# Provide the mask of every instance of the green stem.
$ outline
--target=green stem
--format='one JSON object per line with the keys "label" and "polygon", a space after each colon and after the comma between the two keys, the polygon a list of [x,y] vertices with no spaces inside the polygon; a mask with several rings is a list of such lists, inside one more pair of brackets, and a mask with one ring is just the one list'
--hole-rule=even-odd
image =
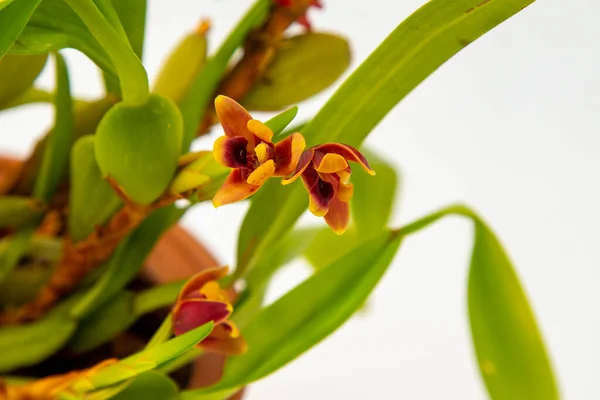
{"label": "green stem", "polygon": [[65,0],[70,7],[78,14],[93,35],[107,52],[118,73],[123,97],[127,101],[134,104],[141,104],[145,102],[149,94],[149,86],[147,74],[142,64],[129,45],[118,34],[97,7],[92,0]]}

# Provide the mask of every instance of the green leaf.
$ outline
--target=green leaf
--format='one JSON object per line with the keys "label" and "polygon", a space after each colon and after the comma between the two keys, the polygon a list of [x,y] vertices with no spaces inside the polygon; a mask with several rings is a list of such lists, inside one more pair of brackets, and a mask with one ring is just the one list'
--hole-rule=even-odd
{"label": "green leaf", "polygon": [[40,73],[45,65],[47,58],[47,54],[29,55],[12,55],[8,54],[0,58],[0,104],[3,108],[8,104],[14,101],[20,96],[30,89],[34,81]]}
{"label": "green leaf", "polygon": [[13,227],[17,227],[35,221],[41,214],[44,209],[44,207],[42,203],[35,199],[21,196],[2,196],[0,199],[0,228]]}
{"label": "green leaf", "polygon": [[179,392],[177,384],[167,376],[158,372],[150,371],[137,376],[127,388],[114,397],[111,397],[112,400],[175,400],[179,398]]}
{"label": "green leaf", "polygon": [[490,229],[480,219],[475,219],[475,242],[471,262],[468,289],[469,314],[473,339],[479,367],[491,398],[500,400],[559,399],[559,394],[548,357],[532,311],[510,261],[498,240]]}
{"label": "green leaf", "polygon": [[13,2],[15,0],[0,0],[0,11]]}
{"label": "green leaf", "polygon": [[68,347],[79,354],[95,348],[109,341],[125,330],[134,323],[137,316],[133,314],[134,296],[131,292],[121,292],[101,307],[80,321],[78,328],[73,337],[69,340]]}
{"label": "green leaf", "polygon": [[123,291],[114,296],[100,307],[80,321],[78,329],[69,342],[69,348],[76,352],[81,353],[91,350],[111,340],[118,334],[126,330],[141,316],[159,309],[173,305],[181,288],[186,281],[179,281],[151,288],[134,295],[132,292]]}
{"label": "green leaf", "polygon": [[93,376],[81,379],[73,383],[71,389],[77,393],[83,393],[100,389],[119,383],[153,369],[161,365],[178,357],[195,346],[211,333],[214,324],[210,322],[173,339],[124,359],[101,370]]}
{"label": "green leaf", "polygon": [[31,242],[33,234],[35,230],[35,224],[28,224],[17,231],[6,244],[0,247],[0,281],[2,281],[8,274],[12,272],[26,252]]}
{"label": "green leaf", "polygon": [[272,0],[257,0],[252,7],[235,27],[215,54],[208,61],[193,83],[180,105],[184,121],[184,138],[182,151],[186,152],[194,137],[199,123],[203,117],[206,107],[214,98],[214,92],[227,68],[231,57],[242,44],[250,32],[264,22],[272,5]]}
{"label": "green leaf", "polygon": [[35,364],[45,359],[54,353],[65,344],[68,339],[75,330],[76,324],[74,320],[70,318],[67,311],[73,300],[67,300],[56,307],[40,320],[25,325],[5,326],[0,328],[0,364],[0,373]]}
{"label": "green leaf", "polygon": [[56,54],[56,76],[57,86],[55,98],[55,118],[54,127],[47,140],[40,170],[35,185],[33,193],[35,197],[44,202],[50,201],[65,171],[68,167],[68,162],[70,150],[73,138],[73,106],[70,91],[69,77],[66,65],[63,58],[60,54]]}
{"label": "green leaf", "polygon": [[362,152],[368,160],[370,165],[376,173],[374,177],[368,174],[361,168],[353,168],[352,179],[354,186],[354,194],[352,199],[351,208],[353,220],[361,237],[369,237],[380,232],[387,227],[393,208],[394,203],[397,203],[397,187],[398,175],[394,167],[388,162],[384,160],[375,153],[363,148]]}
{"label": "green leaf", "polygon": [[142,222],[139,227],[123,240],[117,248],[108,263],[108,267],[99,280],[95,283],[71,312],[74,318],[81,318],[87,315],[121,290],[137,273],[142,264],[164,231],[174,223],[185,212],[171,206],[156,211]]}
{"label": "green leaf", "polygon": [[104,178],[96,162],[94,150],[94,135],[86,135],[78,140],[73,146],[71,153],[71,185],[69,195],[69,215],[68,226],[71,239],[77,241],[84,239],[94,231],[95,227],[103,225],[123,204],[110,185]]}
{"label": "green leaf", "polygon": [[23,30],[34,11],[39,4],[41,0],[19,0],[6,4],[0,3],[0,25],[2,29],[0,36],[0,59],[5,54]]}
{"label": "green leaf", "polygon": [[[466,45],[533,2],[532,0],[431,0],[401,23],[344,83],[314,118],[302,131],[309,145],[332,141],[340,141],[349,145],[358,146],[391,109],[421,82]],[[278,182],[268,182],[257,194],[243,223],[238,244],[238,268],[247,269],[280,237],[291,228],[308,205],[307,193],[299,182],[288,188],[282,188]]]}
{"label": "green leaf", "polygon": [[466,207],[458,205],[449,207],[425,217],[400,229],[399,233],[405,236],[421,230],[442,217],[453,214],[462,215],[474,221],[475,239],[469,273],[468,296],[470,324],[479,367],[491,398],[496,400],[531,399],[558,399],[558,392],[549,359],[535,319],[511,262],[491,229],[472,211]]}
{"label": "green leaf", "polygon": [[370,241],[354,249],[351,253],[329,266],[319,271],[274,303],[266,308],[243,329],[244,336],[248,343],[248,350],[246,354],[228,360],[222,379],[213,387],[196,392],[200,393],[218,393],[235,389],[266,376],[288,363],[329,335],[344,323],[363,304],[382,276],[391,262],[400,244],[400,236],[393,232],[387,231]]}
{"label": "green leaf", "polygon": [[295,106],[285,111],[284,111],[265,122],[265,125],[270,128],[273,132],[274,136],[281,134],[289,124],[293,121],[296,116],[298,112],[298,108],[299,107]]}
{"label": "green leaf", "polygon": [[344,38],[330,34],[309,32],[282,41],[274,58],[267,68],[263,77],[240,102],[245,107],[250,110],[275,111],[310,98],[328,87],[336,81],[349,66],[351,57],[349,45]]}

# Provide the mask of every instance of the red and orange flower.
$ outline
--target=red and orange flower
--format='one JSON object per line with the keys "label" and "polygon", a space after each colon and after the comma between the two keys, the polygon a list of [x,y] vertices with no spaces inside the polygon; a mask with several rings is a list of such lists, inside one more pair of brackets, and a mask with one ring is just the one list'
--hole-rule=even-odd
{"label": "red and orange flower", "polygon": [[[291,8],[301,6],[307,7],[303,4],[307,2],[306,0],[299,1],[297,0],[274,0],[276,4],[282,7],[286,7]],[[305,11],[303,15],[298,18],[297,22],[304,27],[309,30],[311,29],[311,24],[307,17],[307,13]],[[312,7],[321,8],[323,7],[321,0],[308,0],[308,6],[308,7]]]}
{"label": "red and orange flower", "polygon": [[349,203],[353,195],[353,185],[348,181],[352,172],[348,161],[357,162],[369,175],[375,175],[364,156],[358,150],[351,146],[338,143],[325,143],[305,150],[301,156],[293,176],[281,182],[286,185],[301,177],[304,185],[309,193],[309,209],[315,216],[323,216],[328,225],[338,234],[344,233],[349,223],[350,217]]}
{"label": "red and orange flower", "polygon": [[243,354],[246,350],[246,343],[235,324],[228,319],[233,310],[232,301],[232,293],[222,289],[217,281],[227,275],[228,267],[216,267],[202,271],[191,278],[182,289],[173,308],[172,317],[173,333],[178,336],[207,323],[212,321],[214,325],[213,331],[197,346],[205,350],[227,355],[234,355]]}
{"label": "red and orange flower", "polygon": [[243,200],[256,192],[269,177],[285,177],[292,173],[305,147],[304,137],[299,133],[295,133],[275,144],[272,143],[273,132],[263,122],[253,119],[250,115],[242,106],[232,99],[225,96],[218,96],[215,101],[215,108],[225,134],[215,141],[213,152],[215,159],[222,164],[233,169],[220,189],[213,198],[213,203],[215,207]]}

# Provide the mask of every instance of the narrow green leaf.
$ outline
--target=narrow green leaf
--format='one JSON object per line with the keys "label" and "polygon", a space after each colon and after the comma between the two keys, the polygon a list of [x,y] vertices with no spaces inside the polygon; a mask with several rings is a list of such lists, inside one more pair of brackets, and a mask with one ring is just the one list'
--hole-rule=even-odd
{"label": "narrow green leaf", "polygon": [[68,72],[64,60],[60,54],[56,54],[56,76],[57,86],[55,98],[55,120],[54,127],[47,140],[41,167],[34,188],[34,197],[44,202],[50,201],[65,171],[68,167],[69,154],[73,138],[73,105],[70,93],[70,88]]}
{"label": "narrow green leaf", "polygon": [[248,343],[248,352],[241,356],[229,359],[221,381],[211,388],[198,391],[197,393],[215,393],[237,388],[268,375],[294,359],[329,335],[345,322],[365,301],[389,266],[400,244],[400,237],[395,233],[387,231],[370,241],[354,249],[351,253],[329,266],[319,271],[274,303],[266,308],[243,329],[243,333]]}
{"label": "narrow green leaf", "polygon": [[[432,0],[416,11],[396,28],[388,37],[344,83],[314,118],[302,131],[309,145],[332,141],[339,141],[357,147],[387,113],[413,89],[441,65],[469,43],[530,4],[533,0]],[[243,223],[238,244],[238,268],[247,269],[252,267],[257,258],[288,230],[292,228],[295,222],[305,210],[308,202],[304,188],[299,182],[288,188],[282,188],[278,182],[268,182],[257,194]]]}
{"label": "narrow green leaf", "polygon": [[13,2],[15,0],[0,0],[0,11]]}
{"label": "narrow green leaf", "polygon": [[288,125],[293,121],[296,116],[298,112],[298,107],[294,105],[294,107],[282,112],[264,123],[269,128],[273,131],[274,136],[281,134]]}
{"label": "narrow green leaf", "polygon": [[243,43],[245,39],[251,31],[264,22],[272,5],[272,0],[257,0],[252,7],[235,27],[215,55],[210,58],[191,86],[180,106],[184,121],[184,138],[182,151],[186,152],[194,137],[199,123],[203,116],[207,105],[213,100],[214,93],[229,64],[231,58],[235,52]]}
{"label": "narrow green leaf", "polygon": [[0,5],[0,26],[2,30],[0,34],[0,59],[5,54],[23,30],[41,0],[17,0],[8,4]]}
{"label": "narrow green leaf", "polygon": [[71,185],[69,195],[69,215],[68,226],[71,239],[75,241],[82,240],[92,233],[95,227],[103,225],[123,204],[110,185],[104,178],[96,162],[94,150],[94,135],[86,135],[78,140],[73,146],[71,153]]}
{"label": "narrow green leaf", "polygon": [[135,322],[136,317],[133,313],[134,299],[134,295],[129,292],[122,292],[113,297],[101,307],[80,321],[78,328],[73,336],[69,341],[68,348],[78,353],[82,353],[95,348],[107,342],[125,330]]}
{"label": "narrow green leaf", "polygon": [[108,267],[102,276],[91,288],[73,309],[71,314],[75,318],[80,318],[87,315],[121,290],[137,273],[142,264],[164,231],[174,223],[185,212],[172,206],[158,210],[151,215],[119,245],[108,263]]}
{"label": "narrow green leaf", "polygon": [[70,388],[77,393],[83,393],[100,389],[119,383],[153,369],[163,364],[176,358],[192,348],[210,334],[214,324],[210,322],[204,325],[159,345],[124,359],[101,370],[96,374],[88,378],[84,378],[75,382]]}
{"label": "narrow green leaf", "polygon": [[548,357],[532,311],[510,261],[498,240],[490,229],[480,219],[474,219],[475,227],[475,242],[471,262],[468,289],[469,312],[472,335],[479,367],[491,398],[497,400],[558,399],[559,394]]}
{"label": "narrow green leaf", "polygon": [[40,320],[25,325],[7,326],[0,328],[0,364],[0,373],[35,364],[45,359],[63,346],[76,328],[76,322],[70,318],[67,311],[71,304],[72,300],[67,300],[56,307]]}
{"label": "narrow green leaf", "polygon": [[44,209],[43,204],[37,200],[21,196],[2,196],[0,199],[0,228],[11,227],[18,227],[24,224],[32,222],[39,217]]}
{"label": "narrow green leaf", "polygon": [[255,85],[240,103],[249,110],[275,111],[280,110],[287,106],[301,102],[315,95],[328,87],[336,81],[349,66],[351,57],[349,45],[344,38],[331,34],[310,32],[284,40],[281,44],[273,60],[266,69],[263,79]]}
{"label": "narrow green leaf", "polygon": [[173,305],[181,289],[187,280],[181,280],[150,288],[139,293],[135,296],[134,309],[134,314],[139,316],[167,306]]}

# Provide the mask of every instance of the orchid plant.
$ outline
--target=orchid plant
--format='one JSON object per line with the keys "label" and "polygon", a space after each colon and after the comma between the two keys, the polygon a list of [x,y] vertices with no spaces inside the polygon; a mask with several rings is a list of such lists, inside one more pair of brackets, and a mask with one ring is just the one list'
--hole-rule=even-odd
{"label": "orchid plant", "polygon": [[[492,399],[555,399],[559,397],[550,362],[532,313],[509,258],[485,221],[465,205],[451,205],[403,227],[390,228],[388,221],[395,194],[396,171],[390,164],[361,145],[383,117],[426,77],[472,41],[530,4],[533,0],[431,0],[409,17],[352,73],[310,121],[294,122],[299,103],[333,84],[350,65],[349,43],[338,35],[320,32],[310,24],[308,12],[325,5],[315,0],[256,0],[215,53],[207,55],[210,22],[204,19],[176,45],[151,87],[142,61],[147,0],[0,0],[0,111],[35,102],[52,103],[55,123],[26,160],[0,158],[0,374],[0,399],[171,399],[194,400],[241,399],[245,387],[281,368],[331,334],[363,306],[406,237],[453,213],[473,220],[475,240],[469,272],[468,300],[473,343],[482,377]],[[244,200],[251,203],[239,232],[236,265],[200,265],[184,279],[166,283],[145,279],[144,264],[159,242],[190,208],[210,200],[216,208]],[[71,97],[69,68],[60,51],[73,47],[91,59],[103,73],[106,95],[92,102]],[[268,306],[263,299],[275,272],[297,257],[305,257],[314,267],[314,274]],[[34,81],[50,57],[56,65],[56,89],[53,94],[34,87]],[[199,383],[189,379],[190,365],[204,362],[200,375],[216,371],[216,379]],[[306,209],[325,222],[315,227],[297,227],[296,222]],[[196,138],[216,134],[212,150],[190,151]],[[271,111],[273,117],[263,122],[250,116],[252,111]],[[129,337],[125,351],[109,352],[106,345],[119,343]],[[163,268],[171,268],[179,259],[169,259]],[[297,23],[303,31],[287,29]]]}

